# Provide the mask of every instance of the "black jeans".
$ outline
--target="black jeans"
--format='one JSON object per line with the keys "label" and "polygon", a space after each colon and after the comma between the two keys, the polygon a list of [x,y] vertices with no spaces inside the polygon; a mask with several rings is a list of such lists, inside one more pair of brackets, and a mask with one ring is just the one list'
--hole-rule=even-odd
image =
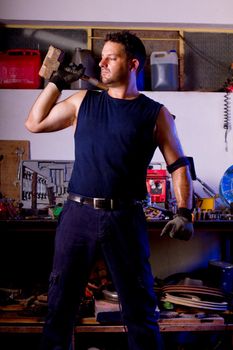
{"label": "black jeans", "polygon": [[157,308],[157,301],[153,288],[153,277],[149,261],[149,247],[144,213],[140,203],[130,207],[115,211],[109,211],[94,209],[88,205],[84,205],[68,200],[65,205],[60,217],[55,240],[55,249],[53,267],[50,279],[48,298],[48,311],[43,334],[43,350],[65,350],[69,349],[75,313],[83,295],[94,261],[97,248],[100,247],[112,277],[113,282],[120,299],[122,311],[122,319],[128,330],[128,342],[130,350],[158,350],[162,349],[161,337],[157,323],[158,315]]}

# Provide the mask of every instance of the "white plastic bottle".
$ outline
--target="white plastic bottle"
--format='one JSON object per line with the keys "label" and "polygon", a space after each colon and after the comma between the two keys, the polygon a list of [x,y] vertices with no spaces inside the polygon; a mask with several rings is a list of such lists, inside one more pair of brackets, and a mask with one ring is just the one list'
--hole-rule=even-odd
{"label": "white plastic bottle", "polygon": [[175,91],[179,89],[178,68],[178,58],[177,54],[175,50],[171,50],[169,51],[162,51],[152,52],[150,57],[151,73],[151,87],[152,91]]}

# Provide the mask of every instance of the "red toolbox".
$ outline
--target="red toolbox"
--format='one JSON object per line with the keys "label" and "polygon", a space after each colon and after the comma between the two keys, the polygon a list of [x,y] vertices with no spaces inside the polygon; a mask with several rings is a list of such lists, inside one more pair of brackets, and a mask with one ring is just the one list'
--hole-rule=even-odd
{"label": "red toolbox", "polygon": [[12,49],[5,52],[0,52],[0,88],[26,89],[35,88],[39,88],[41,85],[41,78],[38,74],[41,64],[41,56],[39,50],[23,49]]}
{"label": "red toolbox", "polygon": [[168,178],[166,169],[159,168],[158,170],[155,166],[160,165],[161,168],[161,163],[156,163],[150,167],[147,171],[147,175],[146,182],[147,190],[151,198],[151,203],[165,203],[167,199],[167,184]]}

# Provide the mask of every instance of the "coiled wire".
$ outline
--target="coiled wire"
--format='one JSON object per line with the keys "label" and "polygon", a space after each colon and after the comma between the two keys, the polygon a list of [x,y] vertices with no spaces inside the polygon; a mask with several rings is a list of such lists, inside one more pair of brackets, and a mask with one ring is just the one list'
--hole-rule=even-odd
{"label": "coiled wire", "polygon": [[228,143],[227,141],[228,133],[231,127],[231,92],[227,91],[226,91],[224,95],[224,116],[223,127],[225,130],[225,148],[227,152],[228,150]]}

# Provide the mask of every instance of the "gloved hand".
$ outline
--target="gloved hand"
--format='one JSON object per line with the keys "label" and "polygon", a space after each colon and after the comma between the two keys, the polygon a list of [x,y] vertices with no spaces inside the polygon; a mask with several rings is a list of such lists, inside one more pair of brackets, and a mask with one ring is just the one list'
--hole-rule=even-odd
{"label": "gloved hand", "polygon": [[188,209],[184,208],[180,208],[174,218],[167,223],[163,229],[160,236],[168,235],[172,238],[174,238],[187,241],[192,237],[194,233],[194,229],[192,221],[191,211]]}
{"label": "gloved hand", "polygon": [[60,92],[61,90],[69,88],[70,84],[75,81],[79,79],[84,75],[85,69],[82,64],[79,64],[78,66],[74,63],[70,63],[66,68],[60,69],[53,74],[49,81],[55,84],[59,90]]}

